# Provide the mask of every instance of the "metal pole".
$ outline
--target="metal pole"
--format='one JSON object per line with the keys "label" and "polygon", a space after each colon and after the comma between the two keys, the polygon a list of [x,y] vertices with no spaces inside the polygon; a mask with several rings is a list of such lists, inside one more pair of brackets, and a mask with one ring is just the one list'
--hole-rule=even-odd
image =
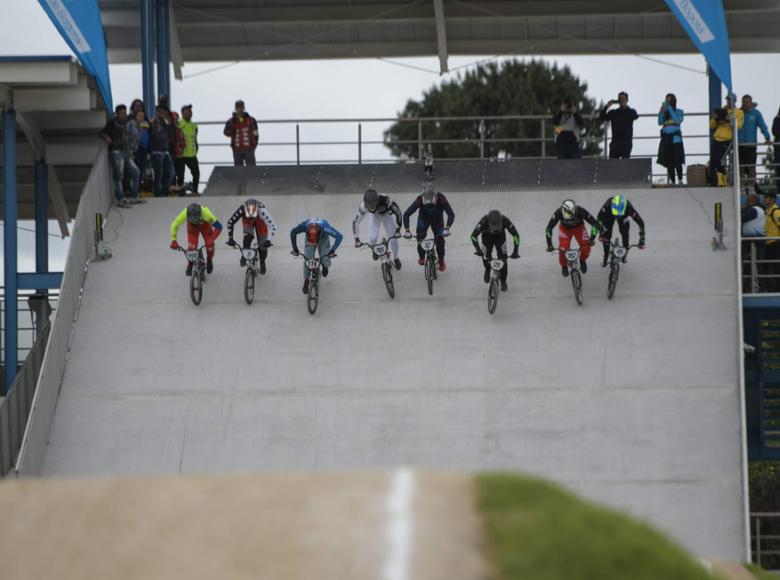
{"label": "metal pole", "polygon": [[418,159],[422,159],[424,154],[423,150],[422,139],[422,122],[418,120],[417,127],[418,125]]}
{"label": "metal pole", "polygon": [[170,93],[170,13],[168,0],[156,0],[156,25],[157,47],[157,84],[158,94],[167,96],[168,100],[168,107],[172,106],[172,101]]}
{"label": "metal pole", "polygon": [[16,166],[16,125],[15,110],[5,109],[3,115],[3,139],[4,143],[3,162],[4,218],[4,277],[5,291],[4,336],[5,360],[3,394],[7,395],[16,375],[18,362],[17,342],[18,314],[17,277],[18,269],[17,258],[17,203],[18,205]]}
{"label": "metal pole", "polygon": [[[36,273],[44,273],[48,272],[48,167],[45,159],[40,159],[35,162],[35,218],[36,252]],[[39,289],[38,292],[45,292],[45,289]]]}
{"label": "metal pole", "polygon": [[484,119],[481,119],[479,124],[480,140],[480,158],[484,160],[484,146],[485,130],[485,126]]}
{"label": "metal pole", "polygon": [[756,259],[757,259],[757,251],[755,242],[751,242],[750,247],[750,271],[751,289],[752,293],[759,293],[759,284]]}
{"label": "metal pole", "polygon": [[540,118],[541,125],[541,155],[543,158],[546,157],[546,118],[544,117]]}
{"label": "metal pole", "polygon": [[140,0],[141,10],[141,50],[143,93],[145,108],[148,117],[154,116],[155,110],[154,61],[154,19],[153,0]]}
{"label": "metal pole", "polygon": [[609,124],[605,122],[604,127],[604,147],[603,156],[606,160],[608,157],[608,142]]}
{"label": "metal pole", "polygon": [[760,524],[761,522],[760,517],[756,516],[755,518],[756,530],[756,538],[755,542],[756,546],[756,563],[760,568],[762,564],[761,549],[761,539]]}
{"label": "metal pole", "polygon": [[362,163],[362,124],[358,123],[358,164],[361,165]]}
{"label": "metal pole", "polygon": [[296,165],[300,165],[300,135],[299,124],[296,124]]}

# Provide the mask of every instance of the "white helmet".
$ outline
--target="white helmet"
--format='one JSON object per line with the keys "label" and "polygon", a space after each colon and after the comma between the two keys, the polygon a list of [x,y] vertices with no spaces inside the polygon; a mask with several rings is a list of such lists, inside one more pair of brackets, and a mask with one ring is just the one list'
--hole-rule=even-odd
{"label": "white helmet", "polygon": [[561,210],[563,218],[568,220],[574,218],[576,209],[576,203],[572,200],[568,199],[563,202],[561,206]]}

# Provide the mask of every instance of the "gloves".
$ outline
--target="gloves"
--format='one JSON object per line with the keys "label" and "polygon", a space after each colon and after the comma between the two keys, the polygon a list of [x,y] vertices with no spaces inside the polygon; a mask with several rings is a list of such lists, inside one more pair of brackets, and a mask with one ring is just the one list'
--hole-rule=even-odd
{"label": "gloves", "polygon": [[235,247],[237,246],[237,244],[234,239],[230,238],[226,243],[228,246]]}
{"label": "gloves", "polygon": [[296,257],[300,255],[298,248],[293,248],[292,252],[291,252],[293,256],[297,256]]}
{"label": "gloves", "polygon": [[355,238],[354,242],[356,248],[360,248],[362,245],[362,243],[359,238]]}
{"label": "gloves", "polygon": [[548,253],[552,253],[554,251],[554,247],[550,244],[548,244],[546,250]]}
{"label": "gloves", "polygon": [[408,230],[406,230],[403,234],[403,238],[408,240],[412,238],[412,235],[410,231]]}
{"label": "gloves", "polygon": [[477,256],[484,257],[484,253],[481,248],[476,248],[475,251],[475,253]]}
{"label": "gloves", "polygon": [[591,239],[588,244],[588,245],[592,247],[595,246],[595,240]]}
{"label": "gloves", "polygon": [[334,251],[332,250],[328,252],[327,256],[330,258],[334,258],[336,255]]}
{"label": "gloves", "polygon": [[518,259],[519,257],[519,255],[518,248],[514,248],[514,249],[510,257],[512,258],[510,259]]}
{"label": "gloves", "polygon": [[181,249],[180,248],[180,246],[176,240],[172,240],[170,244],[170,249],[175,250]]}
{"label": "gloves", "polygon": [[271,241],[269,240],[264,240],[261,244],[261,248],[266,249],[273,245]]}
{"label": "gloves", "polygon": [[644,249],[645,245],[645,241],[644,237],[640,237],[638,247],[639,245],[639,249]]}
{"label": "gloves", "polygon": [[401,237],[401,233],[400,229],[397,229],[395,232],[393,237],[396,238],[396,239]]}
{"label": "gloves", "polygon": [[449,228],[444,228],[442,232],[443,237],[447,237],[450,235],[450,231]]}
{"label": "gloves", "polygon": [[600,235],[598,239],[599,239],[600,242],[604,243],[608,243],[609,241],[610,240],[606,237],[602,235]]}

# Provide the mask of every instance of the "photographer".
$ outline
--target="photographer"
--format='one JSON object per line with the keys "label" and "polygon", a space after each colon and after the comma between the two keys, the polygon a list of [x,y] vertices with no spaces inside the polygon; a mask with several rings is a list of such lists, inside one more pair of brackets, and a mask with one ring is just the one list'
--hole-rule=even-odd
{"label": "photographer", "polygon": [[682,184],[682,167],[685,163],[685,155],[680,125],[684,118],[684,111],[678,108],[675,94],[668,93],[660,108],[658,116],[658,124],[662,126],[658,154],[658,164],[667,168],[668,184],[675,184],[675,172],[680,184]]}
{"label": "photographer", "polygon": [[558,159],[581,159],[582,153],[579,142],[579,137],[584,125],[583,119],[576,108],[571,97],[565,97],[561,105],[559,112],[555,114],[553,118],[554,130],[556,137],[555,148],[556,146],[556,154]]}
{"label": "photographer", "polygon": [[714,109],[710,118],[710,128],[713,132],[711,142],[710,155],[709,181],[711,186],[718,186],[718,173],[724,173],[723,159],[728,151],[733,139],[733,135],[731,123],[734,114],[736,114],[736,120],[737,130],[741,129],[744,119],[743,111],[739,109],[734,110],[732,105],[734,95],[727,95],[726,100],[726,107]]}
{"label": "photographer", "polygon": [[[612,137],[609,148],[609,159],[630,158],[632,148],[633,130],[633,123],[638,117],[636,110],[628,106],[628,93],[621,91],[618,95],[617,101],[613,100],[609,100],[601,110],[599,116],[599,122],[609,121],[611,125]],[[616,109],[609,111],[607,110],[616,103],[620,106]]]}

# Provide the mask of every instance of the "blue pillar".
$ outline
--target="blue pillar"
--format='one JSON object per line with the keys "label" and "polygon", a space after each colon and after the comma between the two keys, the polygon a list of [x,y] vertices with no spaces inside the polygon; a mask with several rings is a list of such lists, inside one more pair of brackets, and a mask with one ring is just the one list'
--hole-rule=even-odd
{"label": "blue pillar", "polygon": [[48,273],[48,167],[45,159],[35,161],[35,222],[36,244],[36,273]]}
{"label": "blue pillar", "polygon": [[18,203],[16,169],[16,125],[15,110],[6,108],[3,113],[3,138],[4,142],[3,163],[4,219],[4,278],[5,292],[4,359],[5,363],[4,374],[4,395],[10,388],[17,373],[17,349],[18,307],[17,284],[17,207]]}
{"label": "blue pillar", "polygon": [[141,42],[143,97],[146,109],[147,116],[151,118],[155,113],[156,100],[155,96],[154,73],[154,58],[155,54],[154,45],[154,11],[153,0],[140,0],[141,10]]}
{"label": "blue pillar", "polygon": [[172,107],[172,102],[170,92],[170,17],[169,0],[156,0],[156,23],[157,45],[157,87],[158,95],[164,95],[168,97],[168,105]]}
{"label": "blue pillar", "polygon": [[716,108],[722,107],[723,105],[721,90],[722,83],[715,71],[708,66],[707,69],[709,85],[709,114]]}

